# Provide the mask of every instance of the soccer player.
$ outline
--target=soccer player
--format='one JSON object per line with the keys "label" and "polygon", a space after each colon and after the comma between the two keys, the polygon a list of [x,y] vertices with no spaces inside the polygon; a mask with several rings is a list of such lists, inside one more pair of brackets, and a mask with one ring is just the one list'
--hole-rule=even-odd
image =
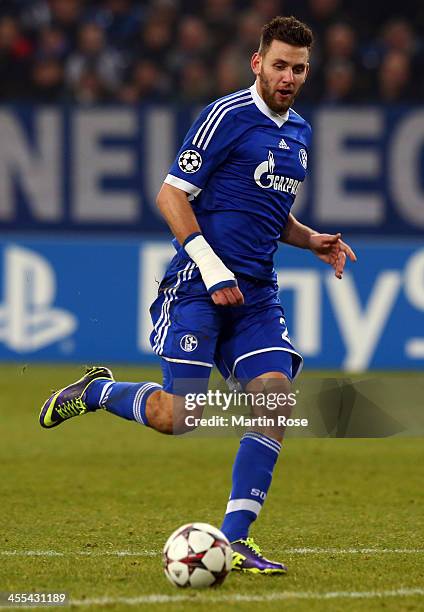
{"label": "soccer player", "polygon": [[[278,294],[273,259],[279,241],[308,250],[333,267],[337,277],[342,278],[346,257],[355,262],[356,256],[340,235],[320,234],[301,224],[290,211],[297,192],[306,175],[311,127],[291,106],[307,78],[313,36],[309,28],[293,17],[277,17],[263,27],[259,49],[252,57],[251,64],[256,79],[252,87],[224,97],[206,107],[190,129],[158,195],[157,204],[175,236],[174,243],[177,251],[166,272],[151,310],[154,327],[151,337],[152,350],[161,358],[164,384],[116,382],[106,367],[93,367],[80,379],[50,396],[41,409],[40,422],[43,427],[55,427],[71,417],[102,408],[119,416],[167,434],[185,432],[184,395],[187,381],[200,390],[206,387],[214,362],[228,381],[243,380],[246,392],[289,392],[291,383],[301,369],[302,357],[291,344]],[[233,468],[232,488],[222,527],[233,546],[233,569],[254,573],[274,574],[285,573],[287,568],[282,563],[267,560],[249,534],[250,525],[257,517],[268,492],[284,432],[283,428],[272,425],[246,432],[241,439]]]}

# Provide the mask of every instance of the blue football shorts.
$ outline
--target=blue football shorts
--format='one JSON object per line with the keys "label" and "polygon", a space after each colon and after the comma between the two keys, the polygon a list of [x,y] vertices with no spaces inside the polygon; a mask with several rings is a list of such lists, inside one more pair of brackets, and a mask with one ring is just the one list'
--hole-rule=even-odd
{"label": "blue football shorts", "polygon": [[244,387],[249,380],[268,372],[282,372],[291,381],[302,371],[303,359],[291,343],[286,325],[284,312],[279,300],[277,283],[242,277],[237,277],[245,302],[242,307],[216,306],[206,289],[196,265],[191,260],[174,275],[167,275],[160,285],[157,298],[151,306],[150,311],[154,327],[150,340],[154,352],[162,358],[162,367],[164,376],[163,385],[165,391],[179,395],[189,392],[204,392],[207,388],[211,369],[215,364],[229,385],[239,383]]}

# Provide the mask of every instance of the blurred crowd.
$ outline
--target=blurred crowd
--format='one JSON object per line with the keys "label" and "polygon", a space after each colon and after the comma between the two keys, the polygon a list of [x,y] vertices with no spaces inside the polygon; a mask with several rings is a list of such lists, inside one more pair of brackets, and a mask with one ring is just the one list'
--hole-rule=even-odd
{"label": "blurred crowd", "polygon": [[163,102],[202,103],[250,85],[253,81],[249,63],[250,55],[256,50],[262,25],[276,15],[294,15],[310,25],[316,36],[311,62],[311,77],[302,97],[306,102],[347,103],[392,103],[417,102],[424,99],[424,80],[421,76],[424,65],[424,6],[412,0],[312,0],[66,0],[0,0],[0,103],[15,100],[48,102],[69,101],[90,104],[119,101],[124,103]]}

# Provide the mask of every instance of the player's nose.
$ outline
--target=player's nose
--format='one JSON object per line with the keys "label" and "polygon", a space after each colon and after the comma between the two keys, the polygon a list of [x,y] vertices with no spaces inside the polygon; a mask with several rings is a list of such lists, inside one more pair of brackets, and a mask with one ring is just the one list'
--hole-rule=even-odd
{"label": "player's nose", "polygon": [[294,74],[292,69],[289,65],[283,70],[282,75],[282,80],[283,84],[294,83]]}

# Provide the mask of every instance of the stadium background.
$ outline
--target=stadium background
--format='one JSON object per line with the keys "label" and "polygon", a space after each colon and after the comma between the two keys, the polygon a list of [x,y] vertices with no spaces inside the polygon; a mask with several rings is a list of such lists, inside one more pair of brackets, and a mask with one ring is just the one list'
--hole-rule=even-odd
{"label": "stadium background", "polygon": [[[424,132],[423,95],[424,7],[416,2],[333,0],[248,1],[228,0],[131,2],[127,0],[0,0],[0,475],[0,591],[67,591],[75,608],[128,610],[151,605],[175,611],[246,609],[335,610],[422,610],[423,437],[407,437],[422,432],[424,341]],[[287,440],[266,505],[253,533],[269,558],[285,560],[291,571],[282,581],[232,575],[218,593],[180,593],[167,584],[161,570],[161,549],[168,535],[181,523],[199,519],[219,526],[227,500],[237,437],[165,437],[101,411],[46,432],[37,425],[38,410],[51,388],[60,388],[80,376],[82,363],[111,362],[117,380],[161,380],[161,373],[148,345],[148,306],[170,253],[169,234],[154,208],[154,198],[184,133],[204,102],[251,83],[248,61],[263,22],[278,13],[300,16],[312,26],[317,36],[310,79],[295,108],[310,119],[314,130],[309,177],[295,206],[300,219],[324,231],[342,231],[360,258],[340,282],[307,252],[282,246],[277,262],[290,329],[295,342],[306,358],[299,384],[308,390],[328,432]],[[350,409],[358,397],[361,423]],[[346,413],[352,417],[352,428],[346,432]]]}
{"label": "stadium background", "polygon": [[23,361],[114,361],[138,363],[153,362],[148,342],[150,326],[148,307],[171,251],[168,231],[155,208],[155,196],[185,133],[203,103],[252,83],[249,62],[263,23],[275,14],[295,12],[312,26],[318,38],[312,56],[312,72],[296,107],[312,122],[314,133],[309,175],[294,209],[301,220],[323,231],[341,231],[359,253],[358,265],[350,266],[343,283],[337,283],[326,268],[307,254],[282,247],[277,258],[284,303],[295,344],[305,356],[307,368],[331,367],[359,371],[371,368],[422,368],[424,357],[423,315],[424,311],[424,195],[423,172],[424,114],[422,110],[424,53],[423,36],[424,11],[411,3],[351,2],[312,0],[305,2],[210,0],[202,3],[168,0],[155,2],[55,0],[0,2],[0,359]]}

